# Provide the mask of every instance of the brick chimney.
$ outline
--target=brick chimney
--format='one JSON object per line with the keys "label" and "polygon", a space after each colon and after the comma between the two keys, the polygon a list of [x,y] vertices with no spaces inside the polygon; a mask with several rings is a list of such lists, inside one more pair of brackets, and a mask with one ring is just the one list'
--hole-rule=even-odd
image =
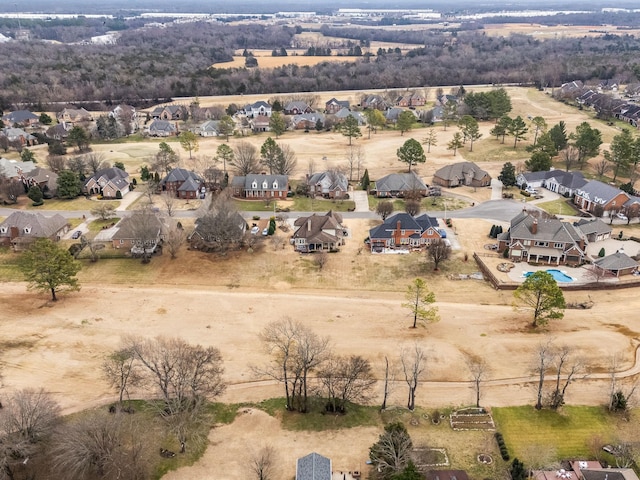
{"label": "brick chimney", "polygon": [[309,217],[307,223],[307,229],[309,233],[311,230],[311,223],[312,225],[311,217]]}
{"label": "brick chimney", "polygon": [[532,224],[531,227],[531,233],[535,235],[536,233],[537,235],[538,227],[538,223],[537,219],[534,219]]}

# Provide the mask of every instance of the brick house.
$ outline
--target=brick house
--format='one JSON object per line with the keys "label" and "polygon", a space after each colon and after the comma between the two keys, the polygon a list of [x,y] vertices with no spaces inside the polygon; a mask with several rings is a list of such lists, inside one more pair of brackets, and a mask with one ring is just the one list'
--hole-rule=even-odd
{"label": "brick house", "polygon": [[289,190],[288,179],[287,175],[252,174],[245,176],[235,176],[232,181],[231,185],[233,196],[250,199],[281,199],[286,198]]}
{"label": "brick house", "polygon": [[347,100],[337,100],[335,97],[325,103],[325,114],[334,114],[344,108],[349,109],[350,107],[350,102]]}
{"label": "brick house", "polygon": [[[631,199],[628,194],[617,188],[599,181],[593,180],[588,182],[583,186],[575,191],[574,203],[581,209],[600,217],[599,212],[603,216],[609,216],[623,210],[624,206]],[[596,211],[601,208],[601,212]]]}
{"label": "brick house", "polygon": [[66,219],[58,214],[48,217],[38,213],[31,213],[20,211],[15,211],[0,224],[0,245],[7,246],[11,246],[14,250],[18,251],[26,249],[32,242],[39,238],[47,238],[53,241],[59,241],[62,237],[69,229],[69,225]]}
{"label": "brick house", "polygon": [[82,190],[86,195],[95,195],[100,194],[106,198],[113,198],[124,197],[130,190],[129,174],[117,167],[111,167],[99,170],[96,174],[86,180]]}
{"label": "brick house", "polygon": [[295,221],[294,225],[298,227],[292,237],[293,245],[296,252],[306,253],[324,251],[332,251],[337,250],[339,246],[344,245],[344,236],[345,230],[342,224],[342,216],[330,210],[326,215],[318,215],[314,214],[308,217],[300,217]]}
{"label": "brick house", "polygon": [[370,190],[374,193],[376,197],[380,198],[403,197],[409,194],[416,192],[423,196],[428,195],[428,187],[418,175],[413,171],[409,173],[390,174],[379,179],[375,182],[375,186]]}
{"label": "brick house", "polygon": [[418,217],[413,217],[407,213],[399,213],[388,218],[380,225],[371,229],[369,233],[369,239],[371,252],[378,253],[382,253],[386,250],[407,250],[411,249],[422,248],[443,237],[439,227],[438,220],[425,214]]}
{"label": "brick house", "polygon": [[168,192],[179,198],[186,199],[193,199],[198,198],[203,182],[202,178],[192,171],[180,168],[177,168],[170,171],[161,181],[159,187],[164,192]]}
{"label": "brick house", "polygon": [[491,185],[491,176],[485,171],[481,169],[473,162],[460,162],[440,168],[436,171],[433,178],[433,184],[449,188],[460,186],[482,187]]}

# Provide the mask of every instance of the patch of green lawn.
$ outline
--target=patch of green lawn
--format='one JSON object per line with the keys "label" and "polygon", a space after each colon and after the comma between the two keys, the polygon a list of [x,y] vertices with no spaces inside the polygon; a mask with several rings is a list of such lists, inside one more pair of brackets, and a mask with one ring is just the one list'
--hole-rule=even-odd
{"label": "patch of green lawn", "polygon": [[109,227],[113,224],[117,223],[121,218],[115,217],[105,220],[97,219],[93,221],[88,224],[88,228],[90,232],[97,233],[104,229],[102,227]]}
{"label": "patch of green lawn", "polygon": [[552,201],[540,203],[537,204],[538,207],[553,215],[576,215],[577,211],[569,205],[565,199],[557,199]]}
{"label": "patch of green lawn", "polygon": [[497,428],[503,435],[511,457],[526,458],[526,450],[532,446],[546,446],[554,450],[556,459],[579,458],[591,457],[588,441],[599,435],[604,441],[610,441],[614,435],[616,419],[609,414],[603,407],[565,406],[558,412],[546,409],[538,411],[531,406],[521,406],[519,407],[493,408],[492,412]]}
{"label": "patch of green lawn", "polygon": [[285,411],[285,398],[272,398],[259,403],[255,406],[263,410],[272,416],[280,416],[283,429],[299,431],[319,431],[358,427],[359,426],[381,426],[382,422],[378,407],[349,404],[347,408],[347,413],[343,415],[338,415],[330,413],[324,413],[324,399],[310,398],[310,411],[304,414]]}
{"label": "patch of green lawn", "polygon": [[[234,199],[233,201],[236,208],[240,211],[248,211],[269,212],[274,213],[274,210],[288,208],[292,211],[301,211],[326,212],[330,210],[340,212],[344,212],[355,208],[355,202],[351,200],[336,200],[314,199],[298,196],[285,200],[281,200],[271,201],[268,203],[263,200],[242,200]],[[275,214],[279,213],[276,210]]]}
{"label": "patch of green lawn", "polygon": [[[45,200],[43,206],[33,207],[31,203],[26,204],[29,210],[58,210],[62,211],[77,210],[79,211],[90,210],[96,206],[96,201],[92,201],[82,196],[74,199],[51,199]],[[120,202],[116,201],[101,201],[112,205],[117,208]]]}
{"label": "patch of green lawn", "polygon": [[24,280],[24,276],[20,270],[18,263],[20,255],[7,248],[2,248],[0,251],[0,277],[1,281],[12,282]]}

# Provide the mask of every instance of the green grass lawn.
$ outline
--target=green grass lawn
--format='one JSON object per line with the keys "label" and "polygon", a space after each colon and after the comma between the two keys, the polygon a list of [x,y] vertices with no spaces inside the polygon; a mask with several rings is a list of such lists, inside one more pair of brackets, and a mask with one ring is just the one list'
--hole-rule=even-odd
{"label": "green grass lawn", "polygon": [[329,210],[340,212],[345,212],[351,209],[355,208],[355,202],[351,200],[336,200],[314,199],[296,196],[287,200],[281,200],[269,202],[269,204],[262,200],[251,201],[234,199],[233,201],[236,208],[240,211],[252,211],[269,212],[274,213],[274,209],[283,208],[288,208],[292,211],[302,211],[325,212]]}
{"label": "green grass lawn", "polygon": [[121,218],[115,217],[105,220],[96,219],[88,224],[88,228],[90,232],[97,233],[104,229],[102,227],[107,227],[117,223]]}
{"label": "green grass lawn", "polygon": [[[26,204],[29,210],[58,210],[63,211],[77,210],[79,211],[90,210],[96,206],[96,202],[83,197],[76,197],[78,198],[68,200],[60,199],[51,199],[45,200],[43,205],[38,207],[33,207],[31,203]],[[117,208],[121,202],[118,201],[101,201],[110,204]]]}
{"label": "green grass lawn", "polygon": [[552,201],[540,203],[537,204],[538,207],[553,215],[576,215],[577,211],[569,205],[565,199],[557,199]]}
{"label": "green grass lawn", "polygon": [[611,441],[615,433],[617,418],[612,416],[602,407],[564,406],[560,412],[545,409],[537,412],[532,406],[521,406],[519,407],[493,408],[492,412],[497,428],[503,435],[511,457],[525,458],[527,449],[533,446],[546,446],[554,449],[556,459],[579,458],[591,458],[588,442],[598,435],[605,441]]}
{"label": "green grass lawn", "polygon": [[[446,211],[451,211],[461,209],[470,206],[470,202],[461,199],[443,196],[439,197],[426,197],[421,200],[421,210],[426,212],[433,211],[444,211],[446,206]],[[373,195],[368,195],[370,210],[375,211],[378,204],[383,201],[391,201],[393,204],[395,213],[405,211],[405,200],[400,198],[378,198]]]}

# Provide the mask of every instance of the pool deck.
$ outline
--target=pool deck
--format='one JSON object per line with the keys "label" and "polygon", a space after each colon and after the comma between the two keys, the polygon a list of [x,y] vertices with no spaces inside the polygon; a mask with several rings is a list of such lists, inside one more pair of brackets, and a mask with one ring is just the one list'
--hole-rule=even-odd
{"label": "pool deck", "polygon": [[[584,284],[594,282],[593,277],[588,270],[584,267],[575,268],[562,265],[556,266],[533,266],[524,262],[522,263],[516,263],[514,268],[509,271],[508,275],[509,279],[516,282],[523,282],[525,278],[524,275],[525,272],[534,272],[542,270],[548,270],[555,269],[560,271],[573,278],[574,282],[558,282],[560,285],[565,284]],[[609,278],[601,280],[601,282],[610,282],[614,283],[619,280],[616,278]]]}

